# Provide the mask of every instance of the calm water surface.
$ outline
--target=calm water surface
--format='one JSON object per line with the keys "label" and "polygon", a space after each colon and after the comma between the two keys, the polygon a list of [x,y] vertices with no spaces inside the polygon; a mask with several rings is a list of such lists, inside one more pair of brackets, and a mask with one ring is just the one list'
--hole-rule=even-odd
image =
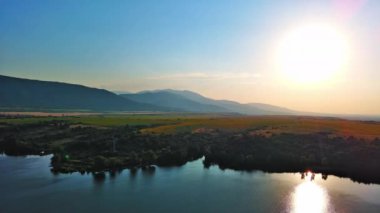
{"label": "calm water surface", "polygon": [[228,170],[221,171],[218,167],[203,168],[202,160],[198,160],[188,163],[184,166],[171,168],[158,168],[153,172],[138,170],[137,174],[131,174],[128,169],[114,176],[107,174],[104,181],[96,181],[92,175],[83,175],[76,173],[69,175],[52,175],[49,170],[50,156],[40,157],[8,157],[0,154],[0,212],[380,212],[380,185],[368,185],[356,183],[348,179],[330,176],[325,180],[317,174],[314,181],[310,181],[311,173],[302,180],[300,174],[283,173],[243,172]]}

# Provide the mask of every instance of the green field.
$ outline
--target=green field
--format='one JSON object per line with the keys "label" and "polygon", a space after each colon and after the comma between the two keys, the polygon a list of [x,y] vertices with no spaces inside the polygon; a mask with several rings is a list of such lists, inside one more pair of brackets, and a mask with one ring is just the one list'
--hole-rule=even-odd
{"label": "green field", "polygon": [[37,116],[5,118],[0,118],[0,123],[17,124],[24,124],[41,122],[53,120],[63,120],[67,121],[71,124],[78,124],[96,127],[111,127],[127,125],[141,125],[148,126],[142,130],[145,133],[162,133],[185,132],[199,132],[219,129],[229,131],[252,130],[252,134],[270,135],[280,133],[297,133],[295,134],[323,132],[344,137],[352,136],[365,139],[373,139],[380,136],[380,122],[371,122],[347,120],[334,118],[312,117],[290,116],[234,116],[218,115],[196,114],[103,114],[99,115],[88,115],[55,117]]}

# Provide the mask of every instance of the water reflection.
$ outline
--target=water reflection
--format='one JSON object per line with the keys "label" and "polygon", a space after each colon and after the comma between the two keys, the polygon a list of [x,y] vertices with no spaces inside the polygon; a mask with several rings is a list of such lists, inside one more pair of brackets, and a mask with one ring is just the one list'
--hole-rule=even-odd
{"label": "water reflection", "polygon": [[115,180],[115,178],[121,174],[123,170],[119,170],[121,169],[117,170],[113,170],[109,171],[109,176],[111,180]]}
{"label": "water reflection", "polygon": [[106,178],[106,174],[103,172],[94,172],[96,173],[92,173],[94,183],[97,185],[102,185],[104,182]]}
{"label": "water reflection", "polygon": [[[57,178],[49,172],[50,158],[46,157],[35,159],[0,156],[0,212],[79,212],[85,210],[89,212],[211,212],[331,212],[380,212],[380,185],[366,185],[353,182],[348,179],[329,175],[328,180],[324,182],[322,174],[316,174],[314,181],[310,181],[312,174],[304,175],[304,180],[301,179],[302,174],[285,173],[239,172],[228,170],[222,172],[215,166],[203,171],[201,160],[191,162],[181,167],[174,167],[168,168],[156,167],[152,178],[147,178],[147,167],[144,175],[142,169],[138,168],[126,170],[119,175],[115,174],[115,180],[111,181],[113,174],[106,173],[81,175],[77,173],[69,174],[61,174]],[[71,204],[62,206],[62,202]]]}
{"label": "water reflection", "polygon": [[153,177],[154,174],[156,169],[155,166],[145,166],[147,167],[142,167],[142,174],[144,177],[148,177],[149,178]]}
{"label": "water reflection", "polygon": [[[329,196],[326,190],[320,185],[313,181],[315,178],[315,174],[310,172],[306,172],[301,174],[301,179],[303,179],[303,182],[296,186],[294,191],[291,197],[291,212],[298,213],[302,213],[306,212],[311,213],[316,213],[329,212]],[[322,179],[327,179],[327,176],[323,176]]]}

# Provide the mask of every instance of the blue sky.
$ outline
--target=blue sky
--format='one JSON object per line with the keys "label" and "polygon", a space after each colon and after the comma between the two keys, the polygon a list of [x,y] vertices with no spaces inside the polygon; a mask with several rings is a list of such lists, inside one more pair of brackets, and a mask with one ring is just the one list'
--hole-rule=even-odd
{"label": "blue sky", "polygon": [[[212,97],[222,99],[232,99],[244,102],[264,102],[304,110],[331,112],[338,112],[340,104],[348,104],[359,101],[367,103],[368,107],[362,110],[356,105],[348,109],[346,113],[380,113],[376,108],[380,108],[379,98],[380,89],[374,79],[380,79],[377,58],[380,52],[380,1],[346,1],[355,3],[353,9],[348,10],[337,18],[337,14],[341,12],[336,3],[345,1],[291,1],[215,0],[201,1],[167,0],[104,1],[94,0],[0,0],[0,74],[29,78],[77,83],[119,91],[132,91],[169,88],[193,90]],[[355,51],[361,54],[357,62],[366,64],[347,72],[344,84],[330,86],[332,91],[326,91],[326,88],[308,88],[298,92],[299,88],[276,80],[276,76],[268,66],[273,45],[289,27],[307,19],[325,20],[338,19],[339,24],[350,33],[356,42]],[[366,93],[364,100],[344,96],[336,106],[327,104],[326,93],[342,96],[346,90],[354,90],[359,93]],[[325,104],[316,106],[307,97],[311,94]],[[365,85],[366,89],[359,89],[348,84]]]}

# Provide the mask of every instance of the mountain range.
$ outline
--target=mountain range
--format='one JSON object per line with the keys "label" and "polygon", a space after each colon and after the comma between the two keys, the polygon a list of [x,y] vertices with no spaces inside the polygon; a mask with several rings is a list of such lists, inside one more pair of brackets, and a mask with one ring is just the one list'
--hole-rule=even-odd
{"label": "mountain range", "polygon": [[137,93],[120,94],[120,96],[124,97],[137,102],[155,105],[158,106],[171,108],[176,110],[192,112],[205,112],[228,113],[235,113],[253,115],[275,115],[293,114],[296,112],[282,107],[280,107],[267,104],[257,103],[242,104],[235,101],[225,100],[216,100],[209,98],[203,96],[197,93],[191,91],[183,90],[184,91],[167,89],[163,90],[145,91]]}
{"label": "mountain range", "polygon": [[79,85],[64,83],[44,81],[24,79],[5,76],[0,76],[0,107],[5,108],[14,108],[43,109],[58,109],[81,110],[92,110],[96,111],[113,110],[138,111],[155,110],[165,110],[148,104],[145,104],[132,101],[117,95],[109,91],[101,89],[87,87]]}
{"label": "mountain range", "polygon": [[176,112],[211,113],[234,113],[252,115],[284,115],[297,114],[297,112],[286,108],[260,103],[254,103],[242,104],[235,101],[225,100],[216,100],[205,97],[195,92],[184,90],[174,90],[170,89],[162,90],[144,91],[136,93],[118,94],[102,89],[88,87],[80,85],[65,83],[35,80],[18,78],[0,75],[0,108],[17,109],[46,110],[50,109],[73,110],[108,111],[143,111]]}

